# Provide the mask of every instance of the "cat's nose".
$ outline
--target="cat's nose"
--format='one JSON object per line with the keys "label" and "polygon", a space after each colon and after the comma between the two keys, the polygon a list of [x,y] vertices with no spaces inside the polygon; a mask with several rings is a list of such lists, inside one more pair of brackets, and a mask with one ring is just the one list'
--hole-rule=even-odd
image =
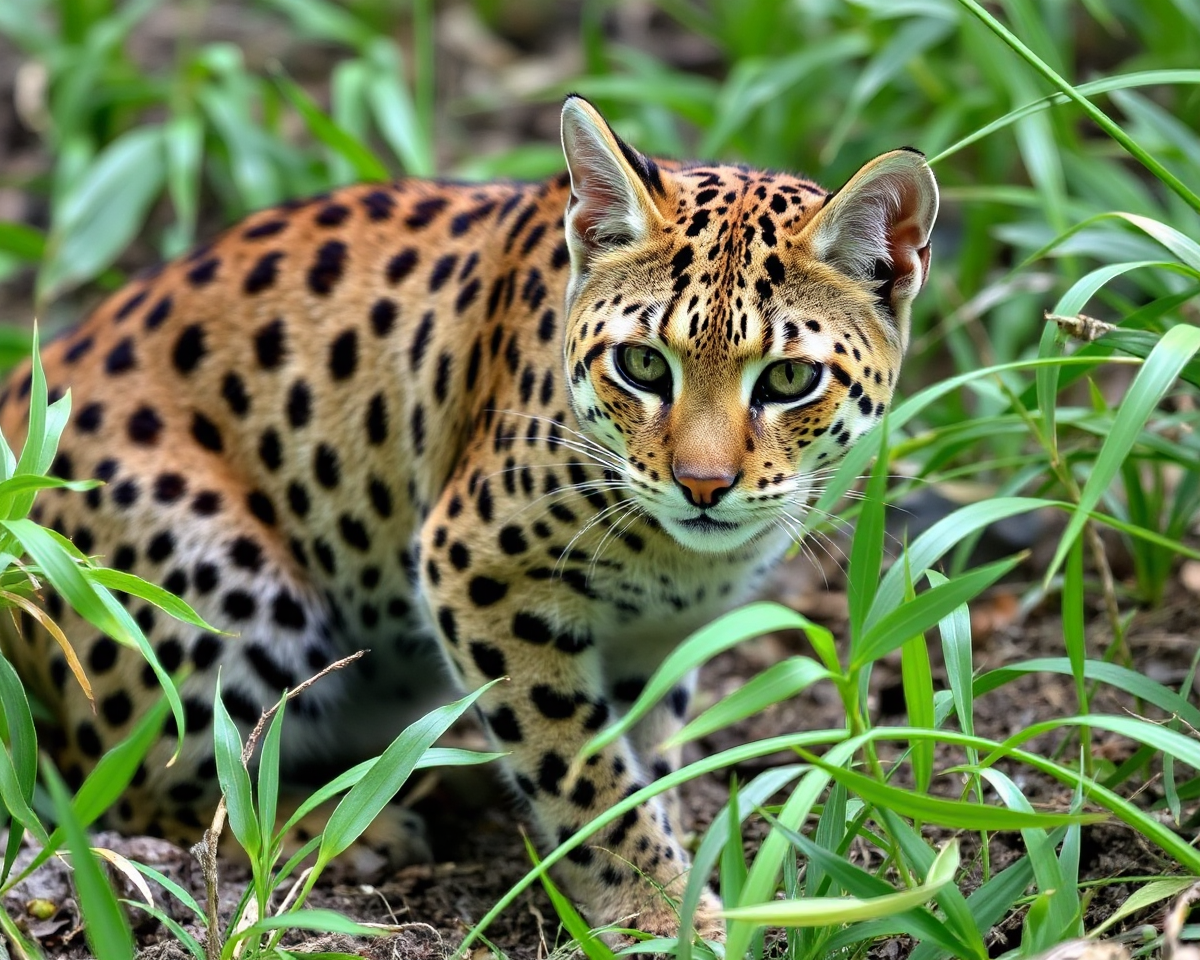
{"label": "cat's nose", "polygon": [[702,509],[717,505],[719,501],[734,485],[738,478],[737,473],[706,471],[714,475],[700,476],[693,475],[685,469],[675,468],[674,473],[675,478],[682,488],[689,503]]}

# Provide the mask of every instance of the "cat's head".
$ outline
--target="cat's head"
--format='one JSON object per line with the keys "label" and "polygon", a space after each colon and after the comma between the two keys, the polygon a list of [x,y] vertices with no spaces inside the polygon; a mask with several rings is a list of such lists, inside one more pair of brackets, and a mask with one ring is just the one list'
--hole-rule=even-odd
{"label": "cat's head", "polygon": [[871,160],[832,195],[797,176],[727,165],[658,163],[626,145],[587,101],[571,96],[562,109],[562,139],[572,181],[565,225],[572,266],[567,298],[566,373],[573,410],[587,433],[615,455],[641,506],[684,546],[706,553],[730,550],[800,514],[822,472],[882,416],[890,401],[908,336],[910,305],[928,275],[930,234],[938,207],[937,185],[922,154],[904,148]]}

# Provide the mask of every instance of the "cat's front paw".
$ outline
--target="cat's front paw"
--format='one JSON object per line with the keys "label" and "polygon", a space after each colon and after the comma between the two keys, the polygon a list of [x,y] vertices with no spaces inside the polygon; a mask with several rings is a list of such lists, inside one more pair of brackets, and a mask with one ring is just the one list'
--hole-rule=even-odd
{"label": "cat's front paw", "polygon": [[[619,924],[629,927],[658,938],[675,938],[679,936],[681,925],[678,903],[670,902],[659,896],[636,912],[623,919]],[[720,943],[725,941],[725,923],[720,914],[722,907],[720,899],[707,889],[703,894],[691,921],[691,936]],[[636,938],[623,937],[617,945],[623,947],[639,942]]]}

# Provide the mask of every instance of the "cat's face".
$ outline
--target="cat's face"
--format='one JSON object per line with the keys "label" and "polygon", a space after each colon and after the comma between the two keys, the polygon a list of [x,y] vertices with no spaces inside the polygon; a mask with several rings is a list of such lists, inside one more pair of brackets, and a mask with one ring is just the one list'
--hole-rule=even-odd
{"label": "cat's face", "polygon": [[704,553],[731,550],[775,527],[794,528],[825,469],[882,416],[892,396],[907,335],[909,304],[926,277],[929,234],[937,206],[936,184],[920,154],[898,150],[871,161],[834,197],[798,177],[719,165],[681,168],[659,165],[624,146],[585,102],[571,99],[564,111],[564,140],[574,190],[566,221],[572,260],[565,359],[572,406],[584,430],[612,455],[638,504],[684,546]]}

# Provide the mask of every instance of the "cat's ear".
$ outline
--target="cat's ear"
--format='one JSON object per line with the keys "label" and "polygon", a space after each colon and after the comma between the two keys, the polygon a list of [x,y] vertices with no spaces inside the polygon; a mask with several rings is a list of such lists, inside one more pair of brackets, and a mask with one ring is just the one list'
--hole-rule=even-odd
{"label": "cat's ear", "polygon": [[567,239],[575,272],[582,272],[590,258],[599,253],[634,243],[645,238],[661,219],[652,196],[663,191],[660,172],[656,164],[627,145],[616,135],[596,109],[580,96],[570,95],[563,105],[561,123],[562,144],[571,180],[571,195],[566,214]]}
{"label": "cat's ear", "polygon": [[907,148],[888,152],[866,163],[841,189],[830,196],[822,208],[804,229],[814,255],[854,279],[877,282],[877,295],[899,319],[907,320],[907,307],[927,278],[930,256],[930,236],[939,206],[938,187],[928,164],[920,152]]}

